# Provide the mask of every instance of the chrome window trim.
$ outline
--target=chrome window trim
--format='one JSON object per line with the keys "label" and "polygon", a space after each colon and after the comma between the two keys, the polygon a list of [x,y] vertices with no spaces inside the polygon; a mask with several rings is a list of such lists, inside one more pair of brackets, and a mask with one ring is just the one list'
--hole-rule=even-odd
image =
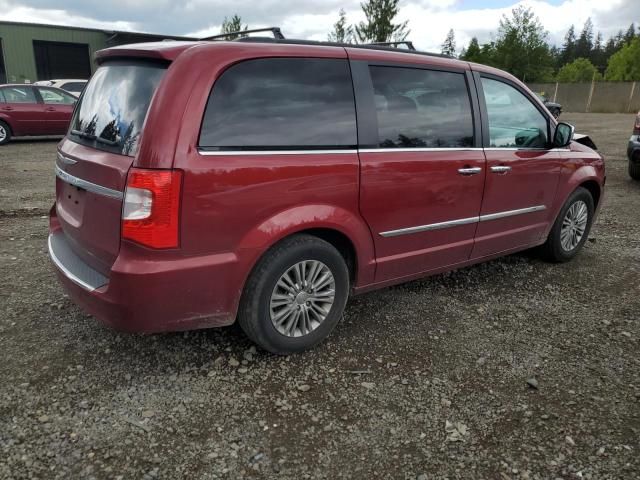
{"label": "chrome window trim", "polygon": [[53,234],[48,235],[48,247],[49,255],[54,264],[64,273],[66,277],[72,281],[85,289],[90,292],[95,291],[97,287],[92,286],[81,279],[68,270],[64,265],[56,256],[53,250],[51,241]]}
{"label": "chrome window trim", "polygon": [[284,150],[221,150],[211,151],[198,149],[198,153],[203,156],[255,156],[278,155],[310,155],[333,154],[374,153],[440,152],[488,151],[520,151],[541,152],[570,151],[570,149],[562,149],[558,148],[550,149],[513,148],[509,147],[502,148],[498,147],[485,148],[479,147],[454,147],[450,148],[444,147],[427,148],[419,147],[417,148],[372,148],[350,149],[336,149]]}
{"label": "chrome window trim", "polygon": [[350,154],[357,153],[358,149],[335,149],[287,150],[248,150],[210,151],[199,149],[198,153],[203,156],[246,156],[279,155],[309,155],[332,154]]}
{"label": "chrome window trim", "polygon": [[359,149],[359,153],[379,153],[402,152],[447,152],[470,151],[481,151],[484,149],[480,147],[451,147],[453,148],[439,147],[430,148],[422,147],[415,148],[371,148]]}
{"label": "chrome window trim", "polygon": [[500,212],[473,217],[448,221],[425,225],[410,227],[394,230],[382,232],[378,234],[387,238],[403,235],[435,230],[457,226],[489,221],[524,214],[546,210],[546,206],[542,205],[519,209]]}
{"label": "chrome window trim", "polygon": [[65,182],[85,190],[104,196],[120,200],[123,200],[123,192],[106,187],[81,179],[70,174],[63,170],[57,165],[55,167],[55,173],[58,178]]}
{"label": "chrome window trim", "polygon": [[409,227],[391,231],[381,232],[380,235],[384,237],[392,237],[409,234],[442,229],[457,226],[476,223],[479,221],[479,217],[470,217],[468,218],[460,219],[419,226]]}

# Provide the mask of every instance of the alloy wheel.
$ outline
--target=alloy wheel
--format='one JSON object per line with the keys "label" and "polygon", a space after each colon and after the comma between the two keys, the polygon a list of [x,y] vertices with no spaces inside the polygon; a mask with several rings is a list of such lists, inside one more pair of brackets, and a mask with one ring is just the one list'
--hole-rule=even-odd
{"label": "alloy wheel", "polygon": [[309,334],[321,325],[327,317],[333,305],[335,298],[335,280],[332,272],[324,263],[314,260],[306,260],[297,263],[291,267],[281,276],[273,290],[270,301],[270,316],[273,325],[280,334],[290,337],[298,337]]}
{"label": "alloy wheel", "polygon": [[586,230],[588,219],[588,209],[586,204],[583,200],[578,200],[571,205],[564,218],[560,234],[561,246],[565,251],[570,252],[578,246],[582,239]]}

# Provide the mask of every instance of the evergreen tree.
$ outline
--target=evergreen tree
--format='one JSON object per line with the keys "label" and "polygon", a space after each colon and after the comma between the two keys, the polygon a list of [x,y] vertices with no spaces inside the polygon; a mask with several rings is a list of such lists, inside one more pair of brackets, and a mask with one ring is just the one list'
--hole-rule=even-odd
{"label": "evergreen tree", "polygon": [[407,26],[407,21],[397,24],[392,22],[399,12],[398,4],[400,0],[367,0],[366,3],[360,3],[366,18],[366,20],[355,27],[357,38],[360,43],[399,41],[405,40],[409,33]]}
{"label": "evergreen tree", "polygon": [[441,53],[448,56],[455,57],[456,55],[456,46],[455,37],[453,29],[450,29],[441,48]]}
{"label": "evergreen tree", "polygon": [[593,48],[593,24],[590,18],[588,18],[584,25],[583,29],[581,33],[576,42],[575,53],[576,58],[590,58],[591,52]]}
{"label": "evergreen tree", "polygon": [[624,35],[624,41],[626,44],[630,44],[636,36],[635,32],[636,28],[635,27],[635,23],[632,23],[629,27],[627,31]]}
{"label": "evergreen tree", "polygon": [[564,65],[571,62],[575,59],[575,52],[576,44],[575,29],[574,25],[571,25],[565,36],[565,40],[563,44],[560,56],[560,66]]}
{"label": "evergreen tree", "polygon": [[346,12],[341,8],[339,12],[339,17],[338,21],[334,24],[334,28],[332,32],[328,35],[328,40],[333,42],[344,43],[353,43],[354,37],[354,31],[353,26],[347,24]]}

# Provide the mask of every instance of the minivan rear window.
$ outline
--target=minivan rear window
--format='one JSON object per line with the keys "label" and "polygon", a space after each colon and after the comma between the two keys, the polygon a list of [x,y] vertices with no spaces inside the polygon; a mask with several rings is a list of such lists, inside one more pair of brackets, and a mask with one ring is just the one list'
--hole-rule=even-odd
{"label": "minivan rear window", "polygon": [[357,146],[355,103],[349,65],[345,59],[271,58],[245,61],[229,68],[215,83],[207,105],[200,136],[199,147],[210,150],[311,149],[342,148]]}
{"label": "minivan rear window", "polygon": [[98,68],[86,87],[72,118],[69,136],[74,141],[99,149],[122,155],[134,156],[137,152],[142,127],[152,98],[166,70],[166,65],[162,64],[135,62],[111,62],[103,65]]}

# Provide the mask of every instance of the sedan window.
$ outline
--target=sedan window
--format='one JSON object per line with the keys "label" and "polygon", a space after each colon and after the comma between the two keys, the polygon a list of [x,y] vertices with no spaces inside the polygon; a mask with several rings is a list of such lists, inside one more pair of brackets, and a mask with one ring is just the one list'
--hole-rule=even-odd
{"label": "sedan window", "polygon": [[20,87],[6,87],[2,89],[5,99],[7,103],[37,103],[37,100],[33,91],[32,87]]}
{"label": "sedan window", "polygon": [[61,104],[70,105],[74,103],[77,99],[71,95],[61,91],[48,88],[37,87],[40,94],[45,104]]}

